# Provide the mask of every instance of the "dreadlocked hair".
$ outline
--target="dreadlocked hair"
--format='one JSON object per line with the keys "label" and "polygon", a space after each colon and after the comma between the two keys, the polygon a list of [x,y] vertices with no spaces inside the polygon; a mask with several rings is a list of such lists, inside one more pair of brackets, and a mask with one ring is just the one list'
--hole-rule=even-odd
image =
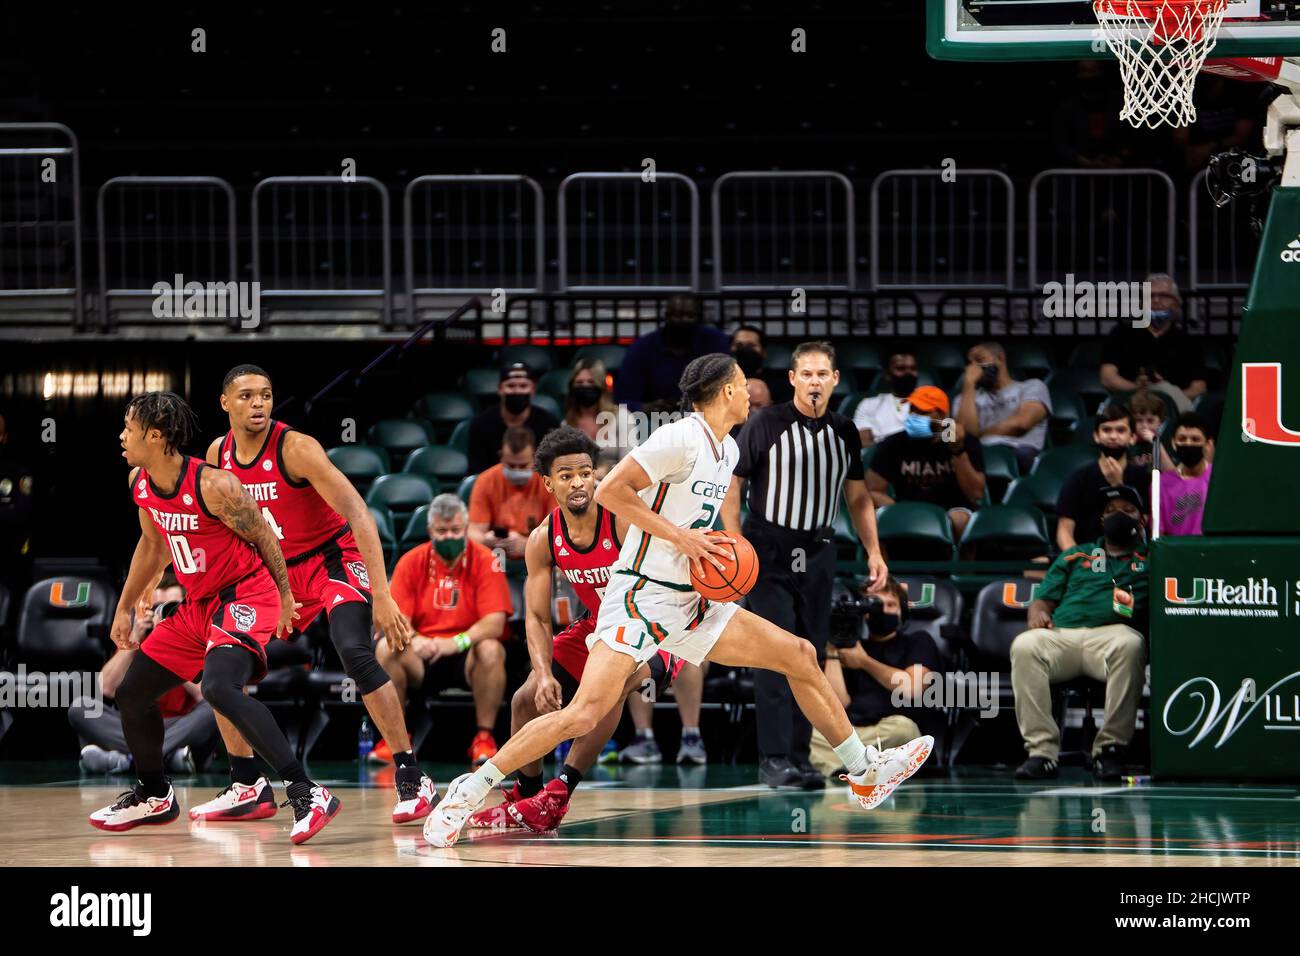
{"label": "dreadlocked hair", "polygon": [[681,410],[688,415],[696,408],[707,404],[717,396],[725,384],[734,376],[738,364],[731,356],[723,353],[712,353],[693,359],[686,367],[679,381],[679,387],[682,394]]}
{"label": "dreadlocked hair", "polygon": [[166,453],[171,454],[190,441],[197,429],[197,418],[187,403],[178,395],[169,391],[151,391],[135,397],[128,403],[127,414],[135,418],[145,432],[155,429],[159,430],[164,440]]}

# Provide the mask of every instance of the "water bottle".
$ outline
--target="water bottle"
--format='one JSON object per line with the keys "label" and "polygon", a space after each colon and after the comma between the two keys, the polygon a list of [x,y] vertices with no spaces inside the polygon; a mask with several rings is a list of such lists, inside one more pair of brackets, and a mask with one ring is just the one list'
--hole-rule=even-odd
{"label": "water bottle", "polygon": [[367,717],[363,717],[358,734],[358,759],[364,763],[373,749],[374,743],[373,734]]}

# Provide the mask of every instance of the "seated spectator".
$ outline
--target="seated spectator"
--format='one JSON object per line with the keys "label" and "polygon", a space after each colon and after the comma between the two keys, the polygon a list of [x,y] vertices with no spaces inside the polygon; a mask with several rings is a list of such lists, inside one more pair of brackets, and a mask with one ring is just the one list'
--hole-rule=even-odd
{"label": "seated spectator", "polygon": [[[1164,401],[1160,396],[1144,387],[1133,393],[1128,402],[1128,406],[1133,415],[1136,440],[1129,453],[1130,464],[1137,464],[1151,469],[1154,461],[1154,446],[1168,416],[1168,410]],[[1162,471],[1173,469],[1167,454],[1161,454],[1160,467]]]}
{"label": "seated spectator", "polygon": [[[164,725],[163,747],[166,769],[175,774],[193,774],[206,760],[216,745],[219,732],[211,706],[203,699],[199,684],[185,682],[163,695],[156,703]],[[115,707],[105,705],[100,712],[100,702],[78,698],[69,708],[68,717],[82,744],[80,759],[81,769],[90,774],[125,774],[132,767],[132,760],[123,729],[121,716]],[[170,615],[185,598],[185,590],[172,579],[159,584],[152,594],[150,604],[136,609],[131,638],[137,648],[162,618]],[[103,698],[113,698],[137,650],[117,649],[99,673]]]}
{"label": "seated spectator", "polygon": [[1140,328],[1129,322],[1118,322],[1104,341],[1099,376],[1103,386],[1112,391],[1132,391],[1144,386],[1166,383],[1173,387],[1169,393],[1181,406],[1175,411],[1189,410],[1191,401],[1208,390],[1201,346],[1181,328],[1181,296],[1174,280],[1166,274],[1158,273],[1145,277],[1151,288],[1151,312],[1149,325]]}
{"label": "seated spectator", "polygon": [[[899,746],[922,734],[914,720],[894,704],[895,688],[902,688],[905,700],[921,701],[926,673],[943,670],[940,656],[932,638],[923,630],[909,628],[906,623],[907,591],[891,576],[875,591],[867,592],[879,598],[882,604],[865,617],[861,642],[850,647],[827,646],[824,670],[858,737],[866,744],[884,748]],[[826,776],[835,776],[844,769],[830,742],[815,728],[811,738],[811,763]]]}
{"label": "seated spectator", "polygon": [[514,363],[502,369],[498,387],[499,403],[471,418],[468,439],[468,473],[478,474],[496,464],[504,432],[511,427],[525,427],[532,433],[535,445],[549,431],[560,423],[550,412],[531,403],[537,390],[532,371],[524,363]]}
{"label": "seated spectator", "polygon": [[886,371],[890,391],[865,398],[859,403],[852,416],[859,433],[864,448],[902,431],[910,408],[908,398],[916,388],[918,380],[918,365],[915,355],[908,352],[897,352],[889,356]]}
{"label": "seated spectator", "polygon": [[1118,404],[1109,404],[1097,415],[1093,439],[1099,451],[1097,460],[1076,470],[1067,477],[1060,490],[1056,506],[1058,517],[1056,539],[1059,550],[1066,551],[1080,542],[1091,542],[1101,535],[1100,510],[1104,502],[1103,493],[1106,488],[1124,485],[1146,490],[1150,484],[1150,467],[1137,464],[1130,458],[1134,440],[1134,421],[1128,409]]}
{"label": "seated spectator", "polygon": [[771,393],[767,383],[760,378],[748,378],[746,384],[750,399],[750,410],[751,414],[756,410],[769,407],[773,404]]}
{"label": "seated spectator", "polygon": [[[574,364],[568,383],[564,421],[596,442],[603,426],[608,431],[610,423],[615,422],[618,412],[607,384],[607,373],[603,363],[593,359],[578,359]],[[534,436],[540,443],[540,436]]]}
{"label": "seated spectator", "polygon": [[[958,539],[985,491],[984,458],[979,442],[967,433],[960,423],[948,418],[948,398],[942,390],[933,386],[921,386],[909,396],[910,410],[904,430],[881,441],[865,478],[877,508],[899,501],[924,501],[946,508],[952,525],[954,540]],[[894,498],[887,494],[888,485],[893,485]]]}
{"label": "seated spectator", "polygon": [[[682,731],[675,763],[702,765],[709,762],[699,726],[704,680],[710,664],[706,661],[697,666],[685,661],[672,683],[671,691],[679,713]],[[662,763],[662,754],[654,733],[653,725],[654,703],[641,689],[634,689],[626,695],[627,708],[635,729],[633,742],[618,752],[620,762],[641,765]]]}
{"label": "seated spectator", "polygon": [[1163,473],[1160,480],[1160,504],[1158,526],[1160,535],[1202,535],[1202,518],[1211,477],[1214,440],[1210,437],[1205,419],[1196,412],[1185,412],[1178,418],[1173,437],[1173,450],[1178,460],[1175,470]]}
{"label": "seated spectator", "polygon": [[430,541],[418,546],[400,558],[391,576],[390,591],[399,609],[407,616],[417,637],[402,651],[392,651],[385,640],[377,642],[377,656],[404,702],[409,688],[423,688],[432,693],[453,686],[472,691],[478,727],[468,752],[476,767],[496,754],[494,731],[506,684],[504,637],[512,603],[504,571],[489,549],[468,539],[466,507],[455,494],[445,493],[433,498],[428,512]]}
{"label": "seated spectator", "polygon": [[674,295],[667,301],[665,322],[660,328],[639,338],[627,348],[615,385],[615,402],[635,411],[643,410],[647,404],[668,403],[663,407],[675,409],[681,397],[678,382],[687,364],[695,358],[715,352],[728,352],[730,344],[726,335],[716,328],[700,324],[696,300],[690,295]]}
{"label": "seated spectator", "polygon": [[1137,708],[1143,687],[1147,655],[1142,630],[1148,606],[1148,577],[1141,497],[1134,488],[1122,485],[1105,489],[1105,502],[1100,511],[1103,535],[1095,541],[1085,541],[1059,555],[1052,563],[1028,611],[1028,630],[1015,637],[1010,650],[1012,683],[1018,724],[1029,758],[1014,772],[1017,779],[1045,779],[1057,776],[1061,733],[1052,716],[1051,686],[1084,675],[1106,683],[1105,716],[1093,745],[1093,771],[1098,780],[1115,781],[1123,774],[1125,750],[1134,733]]}
{"label": "seated spectator", "polygon": [[[793,388],[788,379],[788,371],[781,369],[765,368],[766,356],[765,334],[757,326],[742,325],[732,333],[730,351],[748,380],[752,403],[755,395],[765,396],[767,406],[777,401],[789,401],[793,396]],[[756,385],[763,386],[756,389]]]}
{"label": "seated spectator", "polygon": [[535,440],[526,428],[512,427],[505,433],[500,450],[500,462],[481,473],[474,484],[469,501],[469,540],[493,550],[501,547],[510,559],[522,559],[528,534],[548,517],[554,506],[554,499],[546,490],[543,480],[534,470]]}
{"label": "seated spectator", "polygon": [[1035,457],[1045,445],[1052,406],[1047,386],[1039,379],[1013,380],[1008,372],[1005,349],[995,341],[974,345],[968,352],[969,361],[953,411],[954,416],[970,434],[986,445],[1007,445],[1015,451],[1022,473],[1028,473]]}

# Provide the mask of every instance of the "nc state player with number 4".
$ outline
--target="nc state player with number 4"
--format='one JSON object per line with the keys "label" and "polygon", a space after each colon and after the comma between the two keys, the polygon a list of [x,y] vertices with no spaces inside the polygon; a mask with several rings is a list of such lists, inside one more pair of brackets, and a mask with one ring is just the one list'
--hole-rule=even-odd
{"label": "nc state player with number 4", "polygon": [[288,569],[274,535],[237,479],[180,452],[194,431],[194,412],[172,392],[149,392],[128,403],[121,439],[125,459],[133,469],[129,488],[139,510],[141,533],[111,628],[111,639],[122,649],[131,649],[131,611],[150,591],[169,563],[187,594],[182,606],[144,639],[117,691],[116,701],[140,781],[113,804],[90,815],[89,822],[102,830],[123,831],[140,825],[170,823],[180,815],[175,795],[163,771],[164,722],[155,704],[164,693],[202,673],[202,692],[215,711],[227,718],[285,781],[295,819],[291,832],[292,843],[303,843],[325,826],[339,810],[340,801],[310,779],[264,704],[245,695],[242,688],[266,675],[266,643],[291,631],[298,606],[291,594]]}
{"label": "nc state player with number 4", "polygon": [[[285,553],[292,591],[303,604],[295,626],[301,632],[322,612],[327,615],[330,635],[348,676],[355,682],[372,719],[395,754],[397,800],[391,817],[395,824],[419,820],[428,815],[437,797],[432,779],[422,772],[411,748],[401,699],[375,655],[371,618],[394,650],[402,650],[411,640],[410,624],[390,596],[378,531],[366,505],[351,483],[331,462],[318,441],[271,418],[273,393],[270,375],[255,365],[238,365],[224,376],[220,403],[229,417],[230,431],[209,446],[208,463],[239,478]],[[253,821],[276,812],[271,787],[257,769],[248,742],[231,723],[218,716],[218,724],[231,760],[231,784],[211,801],[189,811],[192,819]]]}

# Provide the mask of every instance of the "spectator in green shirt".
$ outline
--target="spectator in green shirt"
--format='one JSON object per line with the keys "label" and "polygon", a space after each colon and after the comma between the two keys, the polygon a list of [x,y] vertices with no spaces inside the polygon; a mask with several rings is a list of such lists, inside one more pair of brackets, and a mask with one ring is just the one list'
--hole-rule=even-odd
{"label": "spectator in green shirt", "polygon": [[1148,605],[1148,578],[1142,497],[1132,486],[1120,485],[1103,489],[1101,517],[1103,537],[1091,542],[1083,542],[1061,553],[1051,565],[1028,612],[1029,629],[1017,636],[1011,646],[1011,677],[1018,723],[1029,757],[1015,772],[1016,779],[1047,779],[1057,776],[1061,732],[1052,717],[1050,686],[1084,675],[1106,683],[1105,716],[1093,746],[1093,771],[1098,780],[1118,780],[1124,769],[1124,752],[1134,732],[1147,655],[1142,630]]}

